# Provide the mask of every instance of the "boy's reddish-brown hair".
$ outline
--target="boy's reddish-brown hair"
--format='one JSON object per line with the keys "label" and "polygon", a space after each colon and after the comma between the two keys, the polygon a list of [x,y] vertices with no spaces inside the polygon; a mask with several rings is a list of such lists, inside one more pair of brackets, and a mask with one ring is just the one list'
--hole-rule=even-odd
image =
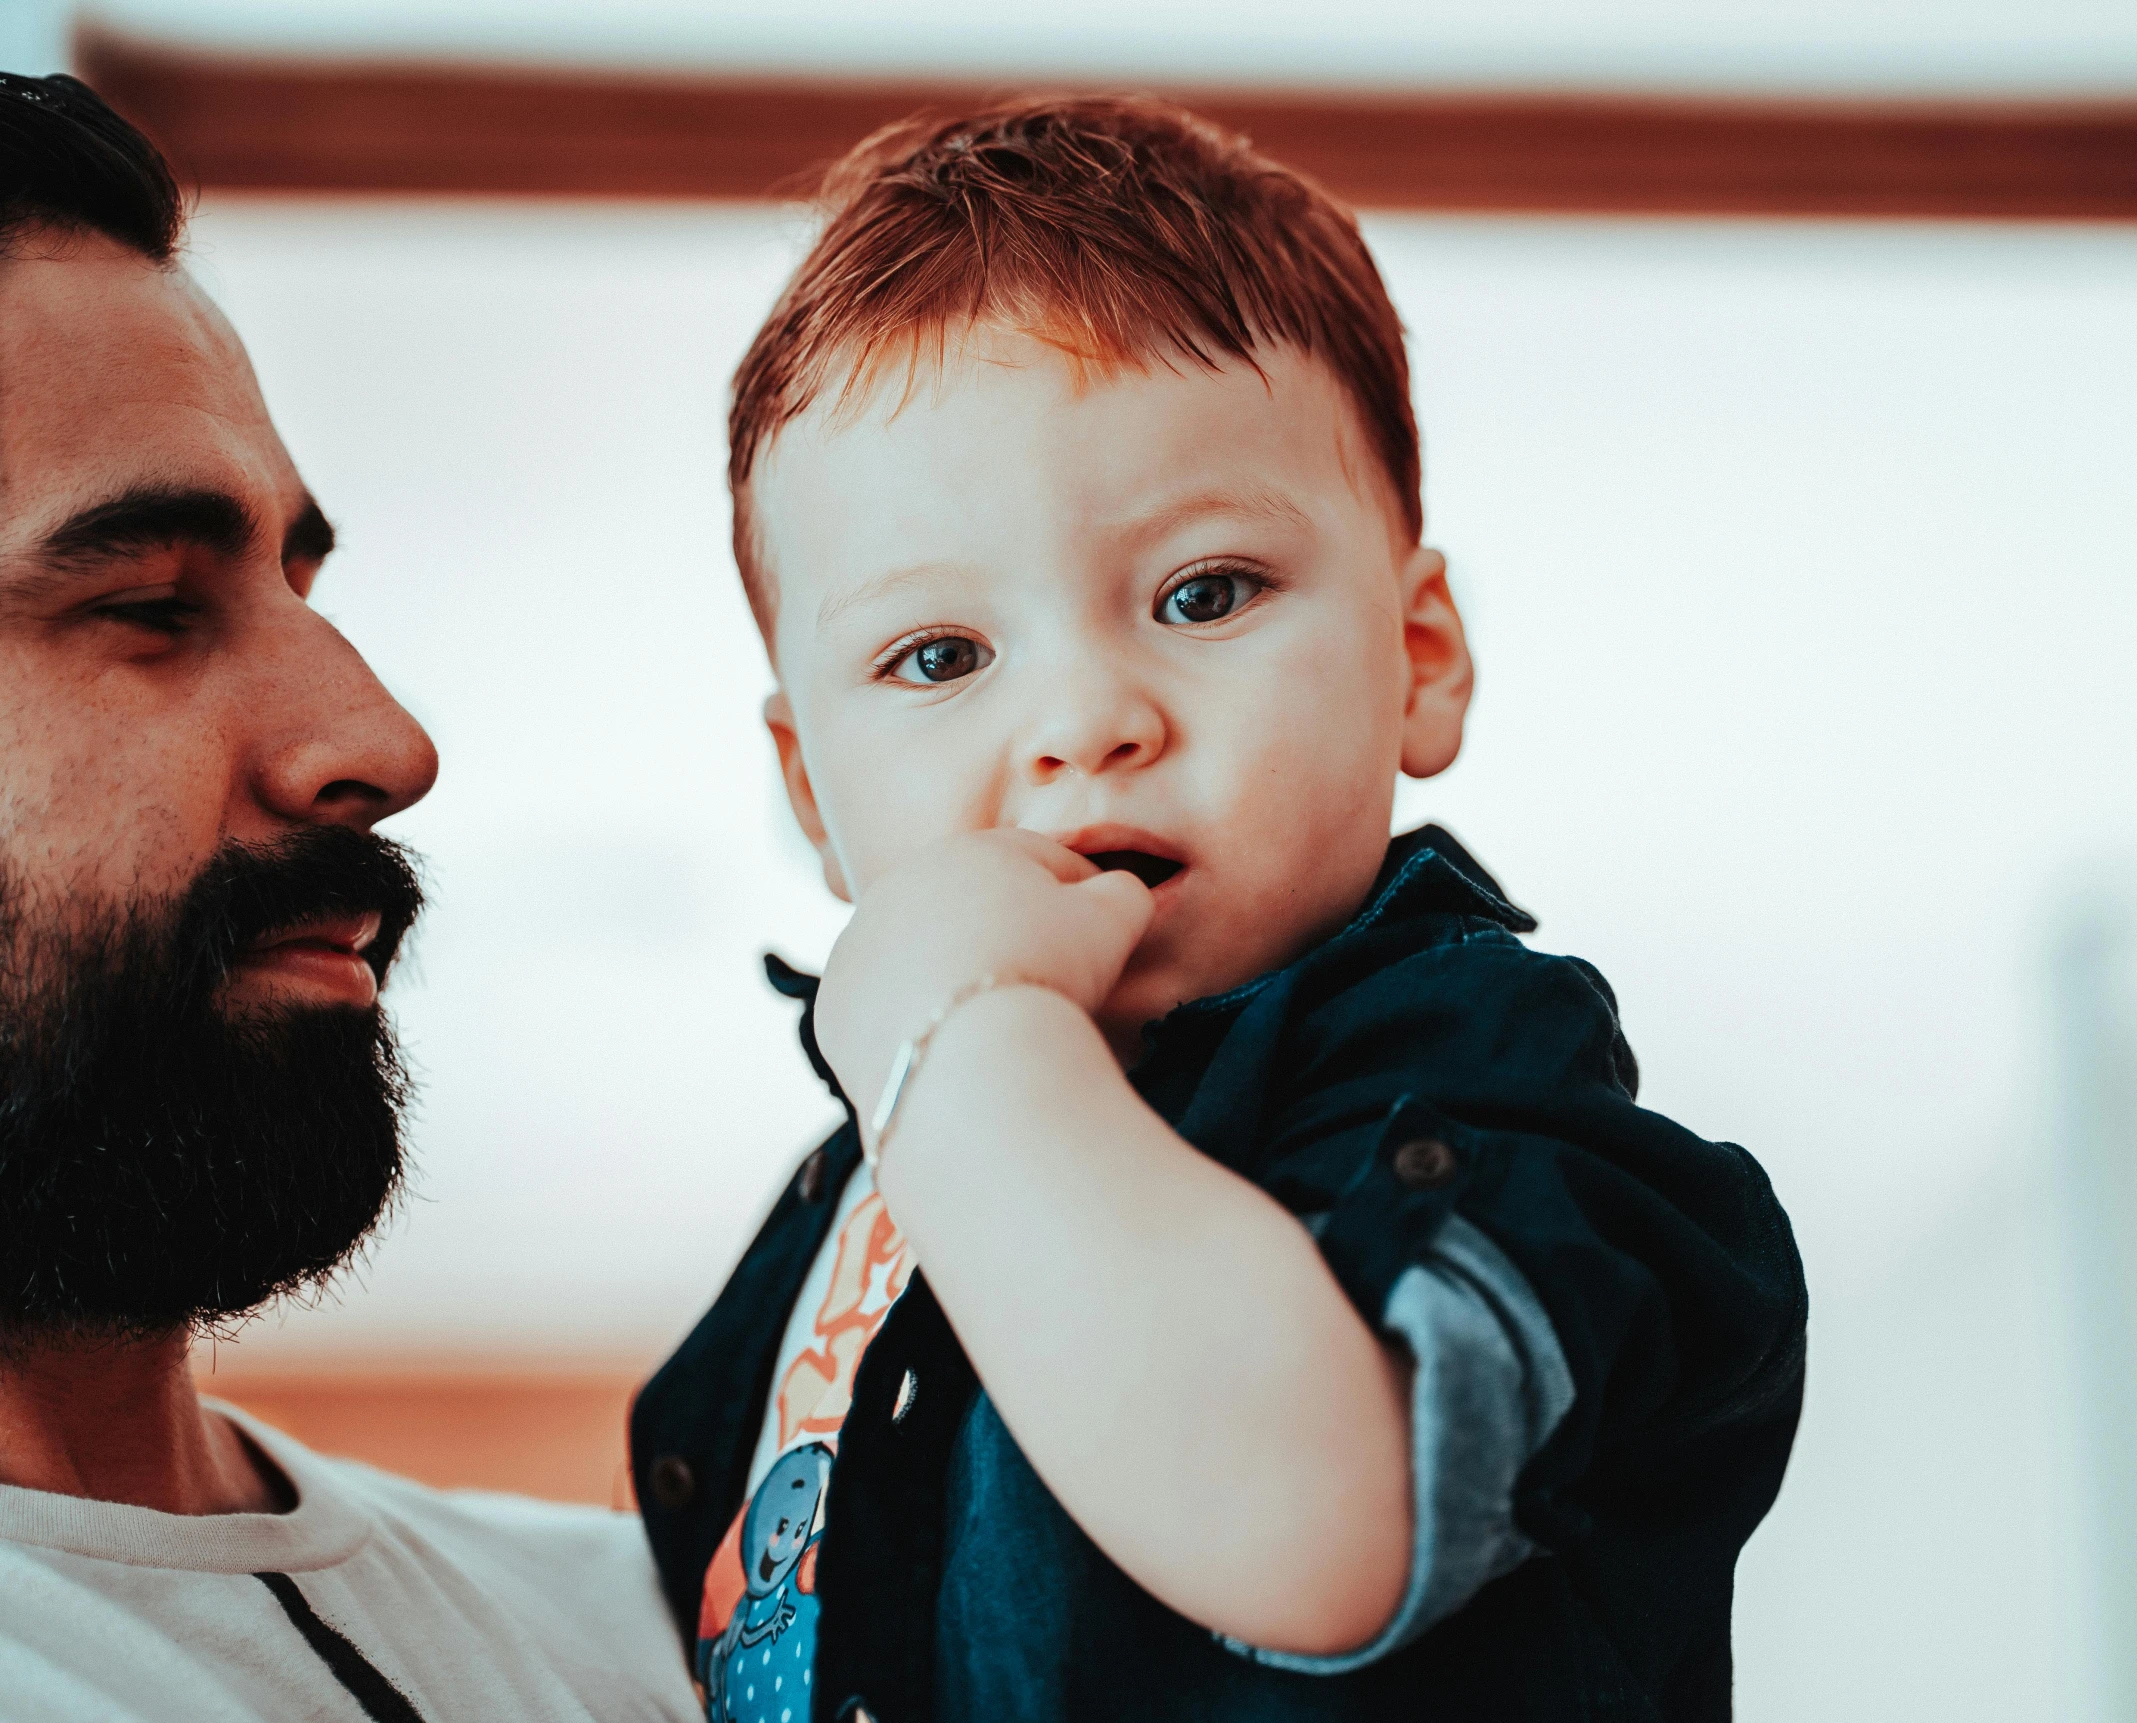
{"label": "boy's reddish-brown hair", "polygon": [[1401,323],[1351,215],[1312,182],[1256,153],[1247,141],[1170,104],[1127,97],[1018,102],[961,118],[914,117],[872,135],[829,171],[821,195],[828,222],[743,359],[735,378],[729,437],[735,552],[755,616],[769,639],[775,598],[750,520],[748,480],[771,438],[842,376],[842,397],[867,388],[890,362],[912,364],[976,321],[997,321],[1030,333],[1093,366],[1254,361],[1255,349],[1286,344],[1327,364],[1352,398],[1414,540],[1422,531],[1420,458]]}

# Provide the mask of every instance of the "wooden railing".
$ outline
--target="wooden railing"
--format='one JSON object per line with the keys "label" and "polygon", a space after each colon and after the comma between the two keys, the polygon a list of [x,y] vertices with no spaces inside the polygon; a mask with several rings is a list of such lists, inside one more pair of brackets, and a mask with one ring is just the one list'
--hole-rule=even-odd
{"label": "wooden railing", "polygon": [[[1169,91],[1359,205],[1386,208],[1734,216],[2137,220],[2137,100],[2060,102],[1799,99],[1187,88]],[[91,33],[76,45],[81,73],[160,143],[201,187],[301,192],[538,195],[614,198],[761,198],[805,190],[817,170],[875,127],[919,109],[952,110],[1005,92],[967,84],[687,76],[218,57]]]}

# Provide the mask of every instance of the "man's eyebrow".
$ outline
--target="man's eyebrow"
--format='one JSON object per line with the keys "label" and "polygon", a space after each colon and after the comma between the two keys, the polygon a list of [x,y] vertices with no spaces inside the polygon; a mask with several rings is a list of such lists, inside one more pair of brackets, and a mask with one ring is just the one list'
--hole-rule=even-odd
{"label": "man's eyebrow", "polygon": [[334,550],[336,542],[335,530],[315,500],[307,494],[303,507],[285,532],[282,547],[282,560],[285,565],[298,561],[323,562]]}
{"label": "man's eyebrow", "polygon": [[254,516],[237,497],[221,490],[142,486],[79,511],[47,534],[33,553],[38,561],[61,569],[86,566],[134,552],[182,544],[197,545],[225,558],[238,558],[259,534]]}

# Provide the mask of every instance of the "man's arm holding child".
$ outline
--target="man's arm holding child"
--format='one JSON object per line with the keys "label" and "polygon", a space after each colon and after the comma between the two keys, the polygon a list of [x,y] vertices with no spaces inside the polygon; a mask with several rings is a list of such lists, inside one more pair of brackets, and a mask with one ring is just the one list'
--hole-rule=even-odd
{"label": "man's arm holding child", "polygon": [[899,1050],[943,1005],[991,974],[997,984],[962,1001],[941,1021],[903,1095],[878,1182],[988,1391],[1040,1476],[1095,1542],[1145,1589],[1189,1618],[1256,1647],[1314,1655],[1340,1653],[1374,1638],[1402,1602],[1414,1539],[1406,1360],[1390,1350],[1350,1304],[1306,1229],[1274,1199],[1189,1146],[1135,1094],[1091,1014],[1112,988],[1151,915],[1147,889],[1042,839],[1013,831],[957,839],[870,891],[829,964],[816,1015],[820,1043],[865,1117]]}

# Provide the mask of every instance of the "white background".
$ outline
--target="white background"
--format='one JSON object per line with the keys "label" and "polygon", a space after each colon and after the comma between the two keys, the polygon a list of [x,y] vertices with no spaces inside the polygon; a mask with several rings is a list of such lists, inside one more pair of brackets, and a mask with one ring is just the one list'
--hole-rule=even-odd
{"label": "white background", "polygon": [[[2126,889],[2137,854],[2137,578],[2129,474],[2137,442],[2137,232],[2099,229],[1377,218],[1368,228],[1413,333],[1433,538],[1448,549],[1482,669],[1470,749],[1450,775],[1406,793],[1405,811],[1447,821],[1544,921],[1537,943],[1594,958],[1616,982],[1653,1104],[1759,1154],[1797,1221],[1814,1294],[1810,1407],[1783,1502],[1746,1557],[1739,1621],[1741,1715],[1750,1720],[2089,1716],[2087,1621],[2051,1160],[2046,949],[2089,896]],[[782,211],[288,204],[216,198],[200,214],[194,260],[248,339],[279,423],[345,539],[320,599],[437,736],[446,764],[435,795],[397,825],[430,856],[436,908],[394,996],[428,1081],[417,1131],[421,1195],[341,1302],[254,1328],[242,1360],[652,1361],[710,1297],[758,1205],[828,1115],[756,954],[820,957],[838,920],[784,814],[755,712],[769,678],[727,560],[720,480],[725,377],[806,231]]]}

